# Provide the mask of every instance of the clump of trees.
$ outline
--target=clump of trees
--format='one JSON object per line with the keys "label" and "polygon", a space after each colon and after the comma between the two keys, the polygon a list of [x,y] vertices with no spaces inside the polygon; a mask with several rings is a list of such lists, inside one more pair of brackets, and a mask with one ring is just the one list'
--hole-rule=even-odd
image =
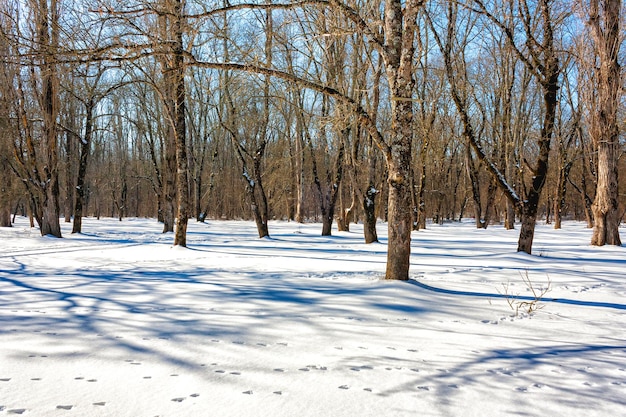
{"label": "clump of trees", "polygon": [[620,245],[619,226],[624,213],[619,177],[622,167],[622,16],[620,0],[511,0],[303,1],[205,2],[198,0],[6,0],[0,7],[0,226],[10,226],[12,213],[28,213],[43,233],[61,237],[60,220],[73,221],[73,232],[82,232],[82,216],[153,216],[163,223],[163,232],[174,232],[174,245],[186,246],[187,220],[254,218],[260,238],[271,235],[268,220],[322,221],[322,234],[331,234],[333,220],[344,231],[355,221],[363,221],[366,242],[377,242],[376,221],[382,218],[389,226],[386,279],[409,279],[411,231],[425,227],[427,217],[439,222],[473,216],[480,229],[501,221],[508,229],[520,221],[518,250],[531,253],[536,222],[544,218],[559,228],[563,217],[585,219],[593,230],[592,245]]}

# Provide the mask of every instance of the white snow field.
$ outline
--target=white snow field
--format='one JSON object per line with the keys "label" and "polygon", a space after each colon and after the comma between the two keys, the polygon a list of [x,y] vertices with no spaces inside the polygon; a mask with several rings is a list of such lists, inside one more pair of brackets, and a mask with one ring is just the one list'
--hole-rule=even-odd
{"label": "white snow field", "polygon": [[[71,225],[63,224],[64,239],[42,237],[21,217],[13,228],[0,228],[0,415],[152,417],[237,416],[350,416],[469,416],[626,417],[626,247],[590,247],[591,231],[581,223],[566,222],[561,230],[538,224],[533,256],[516,252],[518,233],[497,225],[477,231],[472,222],[429,225],[427,230],[413,233],[411,282],[385,282],[386,225],[379,225],[381,244],[363,244],[361,225],[351,225],[352,231],[321,238],[321,224],[270,223],[270,239],[257,239],[254,223],[238,221],[189,222],[188,249],[172,247],[173,234],[160,234],[162,226],[152,219],[84,219],[82,235],[70,235]],[[528,282],[540,299],[536,302]],[[529,315],[527,306],[539,308]]]}

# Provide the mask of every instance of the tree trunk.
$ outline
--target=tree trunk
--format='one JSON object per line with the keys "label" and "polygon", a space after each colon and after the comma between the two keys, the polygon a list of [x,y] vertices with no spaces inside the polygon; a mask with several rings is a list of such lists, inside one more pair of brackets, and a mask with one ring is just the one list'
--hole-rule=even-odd
{"label": "tree trunk", "polygon": [[162,169],[163,182],[162,203],[161,203],[163,223],[163,233],[174,232],[174,223],[175,213],[174,202],[176,198],[175,180],[176,168],[176,157],[175,140],[174,135],[171,131],[171,127],[167,126],[166,130],[165,147],[164,169]]}
{"label": "tree trunk", "polygon": [[52,0],[48,9],[48,0],[40,0],[39,19],[38,25],[40,46],[46,50],[43,52],[42,87],[43,123],[43,134],[42,149],[44,157],[44,173],[45,183],[43,192],[41,232],[42,236],[49,235],[62,238],[60,224],[60,204],[59,200],[60,190],[58,171],[57,117],[59,112],[58,93],[58,84],[56,66],[52,61],[54,60],[53,52],[58,44],[58,9],[56,0]]}
{"label": "tree trunk", "polygon": [[9,164],[4,155],[0,155],[0,227],[12,227],[11,216],[11,198],[10,200],[11,192],[11,182],[12,174],[10,171]]}
{"label": "tree trunk", "polygon": [[391,122],[390,151],[387,156],[389,194],[388,199],[388,246],[387,265],[385,279],[408,280],[409,275],[412,223],[412,197],[410,176],[411,172],[413,132],[413,102],[412,98],[415,82],[413,76],[413,62],[415,50],[415,41],[417,14],[422,5],[420,2],[412,1],[405,2],[398,0],[385,2],[385,33],[387,40],[387,48],[385,58],[385,66],[391,94]]}
{"label": "tree trunk", "polygon": [[619,148],[619,142],[616,140],[612,142],[600,142],[598,148],[598,176],[596,196],[592,206],[594,224],[594,228],[591,245],[601,246],[606,244],[620,246],[621,242],[619,231],[619,227],[621,216],[619,211],[618,194],[618,175],[617,164]]}
{"label": "tree trunk", "polygon": [[374,186],[374,185],[370,183],[363,200],[363,208],[365,217],[364,220],[364,236],[366,245],[378,241],[376,226],[376,216],[375,203],[376,195],[379,193]]}
{"label": "tree trunk", "polygon": [[175,44],[173,52],[174,64],[173,68],[175,85],[174,122],[176,162],[177,214],[176,227],[174,241],[175,246],[187,247],[186,236],[188,221],[190,215],[189,174],[189,169],[187,155],[186,124],[186,101],[185,74],[183,34],[183,0],[174,0],[173,29]]}
{"label": "tree trunk", "polygon": [[557,178],[556,195],[554,201],[554,229],[561,229],[562,225],[562,216],[566,201],[566,193],[567,189],[566,186],[569,175],[572,166],[572,162],[565,164],[559,171],[558,180]]}
{"label": "tree trunk", "polygon": [[[65,159],[64,163],[65,167],[65,188],[64,211],[64,220],[67,224],[71,222],[74,209],[74,195],[76,189],[73,182],[75,173],[74,168],[75,149],[76,149],[74,138],[70,132],[66,132],[65,137]],[[72,125],[74,117],[73,111],[70,111],[69,118]]]}
{"label": "tree trunk", "polygon": [[[410,154],[411,141],[405,136],[398,135],[399,139],[394,154],[394,159],[390,161],[388,180],[389,187],[388,204],[388,250],[386,274],[385,279],[408,280],[410,260],[410,249],[412,224],[410,179],[409,181],[411,159]],[[408,147],[409,151],[405,152]]]}
{"label": "tree trunk", "polygon": [[76,182],[76,193],[74,207],[74,215],[72,233],[82,233],[82,225],[83,209],[86,193],[85,184],[85,180],[88,164],[92,138],[93,124],[93,115],[95,104],[93,97],[87,102],[86,109],[85,134],[80,143],[80,156]]}
{"label": "tree trunk", "polygon": [[590,244],[600,246],[607,244],[620,246],[621,242],[619,234],[619,225],[622,217],[619,212],[618,191],[618,161],[620,153],[618,114],[621,86],[621,73],[618,59],[621,42],[620,23],[621,0],[590,0],[589,23],[599,59],[599,68],[595,75],[597,79],[597,108],[595,112],[591,134],[593,141],[596,146],[598,155],[598,178],[596,186],[596,196],[592,207],[594,219],[594,230]]}
{"label": "tree trunk", "polygon": [[525,201],[522,204],[522,221],[518,243],[518,250],[531,254],[540,196],[547,177],[551,138],[554,130],[554,124],[556,115],[559,69],[556,57],[552,57],[553,61],[549,63],[548,70],[551,74],[548,80],[543,84],[545,113],[541,132],[541,136],[538,141],[539,153],[531,186],[527,193]]}

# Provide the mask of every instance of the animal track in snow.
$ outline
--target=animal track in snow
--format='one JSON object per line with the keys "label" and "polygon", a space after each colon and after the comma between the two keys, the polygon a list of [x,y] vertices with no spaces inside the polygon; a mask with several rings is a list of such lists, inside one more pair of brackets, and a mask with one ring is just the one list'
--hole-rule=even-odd
{"label": "animal track in snow", "polygon": [[25,410],[27,409],[10,409],[12,410],[8,410],[8,414],[18,414],[20,415],[27,411]]}
{"label": "animal track in snow", "polygon": [[73,408],[73,405],[57,405],[56,407],[57,409],[70,410]]}

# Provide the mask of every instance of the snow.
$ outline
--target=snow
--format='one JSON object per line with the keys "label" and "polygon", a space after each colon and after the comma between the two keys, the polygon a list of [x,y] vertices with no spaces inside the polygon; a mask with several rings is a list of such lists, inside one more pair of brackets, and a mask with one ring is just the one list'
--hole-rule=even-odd
{"label": "snow", "polygon": [[[592,232],[581,223],[566,222],[560,231],[539,224],[532,256],[516,252],[518,232],[492,226],[486,230],[475,229],[474,221],[431,226],[413,234],[411,282],[385,282],[386,228],[379,224],[380,244],[364,245],[361,225],[351,225],[352,231],[321,238],[321,224],[270,222],[271,239],[258,239],[253,222],[217,221],[189,224],[188,248],[172,248],[173,234],[160,234],[161,226],[151,219],[84,219],[82,235],[70,235],[71,225],[63,223],[64,240],[43,238],[21,217],[13,228],[0,228],[0,415],[49,416],[340,416],[626,416],[626,308],[625,249],[621,247],[593,247],[588,244]],[[540,293],[549,288],[530,315],[521,308],[517,317],[511,307],[535,300],[525,280]]]}

